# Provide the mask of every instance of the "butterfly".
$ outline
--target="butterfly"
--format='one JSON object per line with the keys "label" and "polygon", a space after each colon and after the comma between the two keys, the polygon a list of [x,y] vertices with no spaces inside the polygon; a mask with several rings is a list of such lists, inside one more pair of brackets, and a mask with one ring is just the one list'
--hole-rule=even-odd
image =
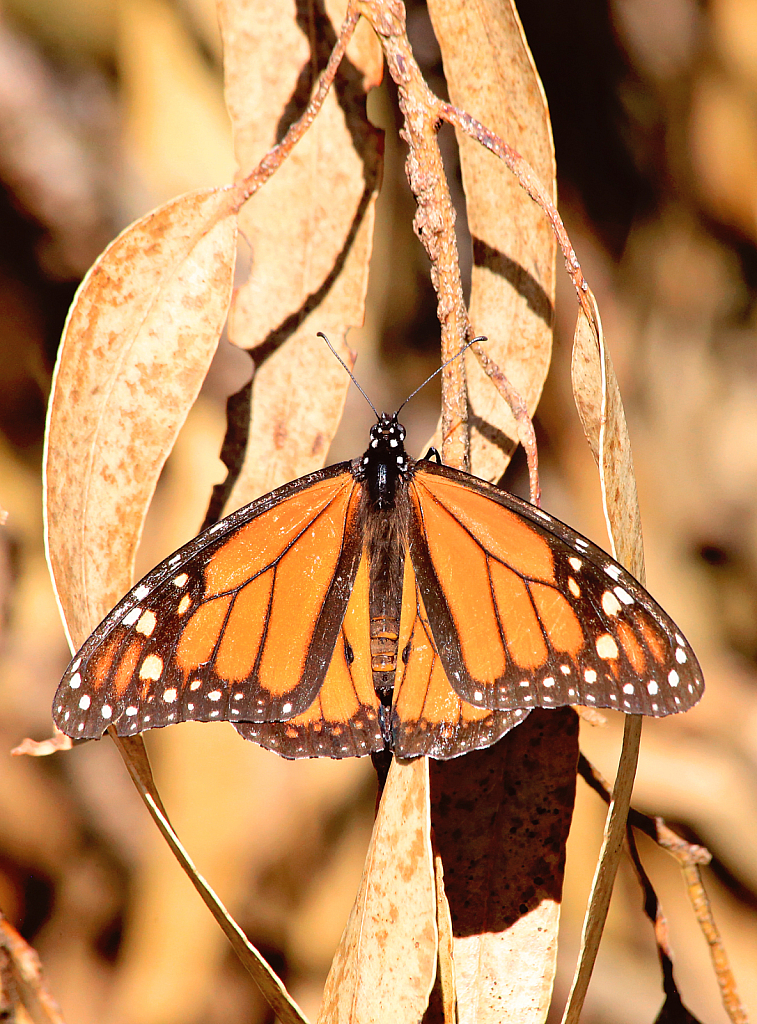
{"label": "butterfly", "polygon": [[216,523],[151,571],[114,608],[75,655],[56,692],[52,714],[60,730],[76,739],[99,738],[110,725],[123,736],[183,721],[229,720],[241,735],[286,757],[363,755],[388,750],[399,756],[448,758],[495,743],[534,709],[576,704],[656,716],[687,710],[699,700],[705,687],[697,660],[680,631],[647,591],[604,551],[546,512],[480,479],[443,465],[435,449],[416,462],[404,450],[405,431],[395,415],[380,415],[363,457],[323,469],[280,487]]}

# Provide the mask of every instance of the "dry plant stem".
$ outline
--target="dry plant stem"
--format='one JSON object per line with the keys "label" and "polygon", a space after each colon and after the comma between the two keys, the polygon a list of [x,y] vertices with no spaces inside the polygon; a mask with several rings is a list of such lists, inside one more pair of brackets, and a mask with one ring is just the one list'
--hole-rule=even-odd
{"label": "dry plant stem", "polygon": [[[44,984],[39,956],[0,913],[0,946],[8,959],[13,980],[30,1019],[36,1024],[65,1024],[55,1001],[48,992]],[[16,1020],[15,1005],[11,1011],[11,1019]],[[7,993],[3,992],[3,996],[7,997]]]}
{"label": "dry plant stem", "polygon": [[565,258],[567,271],[573,282],[579,301],[589,321],[597,331],[593,308],[587,297],[588,286],[562,220],[548,192],[526,160],[501,138],[466,112],[446,103],[438,101],[438,116],[470,136],[501,159],[514,174],[528,195],[541,207],[548,219]]}
{"label": "dry plant stem", "polygon": [[314,92],[308,105],[301,117],[290,126],[283,139],[266,154],[255,169],[237,185],[238,208],[242,206],[278,169],[310,127],[321,108],[335,77],[360,16],[356,3],[350,2],[336,43],[329,58],[328,64],[320,76]]}
{"label": "dry plant stem", "polygon": [[[711,861],[711,853],[700,845],[689,843],[670,829],[660,816],[651,817],[631,808],[628,824],[642,831],[660,846],[668,851],[679,863],[694,912],[711,950],[711,955],[724,1006],[733,1024],[746,1024],[748,1018],[739,998],[734,977],[702,882],[700,866]],[[578,770],[589,786],[605,800],[609,802],[609,789],[601,774],[581,754]],[[666,955],[670,957],[667,941],[667,931],[662,913],[648,914],[653,922],[658,944]],[[648,880],[641,864],[633,858],[641,881],[646,892]]]}
{"label": "dry plant stem", "polygon": [[736,985],[719,931],[715,923],[709,901],[702,880],[699,864],[681,861],[681,867],[695,914],[710,948],[711,955],[724,1007],[734,1024],[747,1024],[748,1018],[737,992]]}
{"label": "dry plant stem", "polygon": [[110,734],[145,805],[172,852],[228,939],[242,964],[248,971],[282,1024],[308,1024],[306,1017],[291,997],[282,983],[228,912],[214,891],[197,869],[173,829],[163,807],[153,779],[147,755],[142,745],[143,757],[134,757],[133,740],[143,737],[121,738],[110,728]]}
{"label": "dry plant stem", "polygon": [[[705,847],[688,842],[674,832],[660,816],[652,817],[632,808],[629,812],[629,824],[641,831],[663,848],[667,850],[681,862],[697,864],[708,864],[711,860],[711,854]],[[578,765],[578,773],[593,790],[608,804],[611,798],[609,785],[600,772],[581,753]]]}
{"label": "dry plant stem", "polygon": [[529,471],[530,499],[535,506],[540,507],[540,488],[538,472],[538,453],[533,423],[524,400],[511,384],[499,367],[489,356],[478,342],[474,342],[471,347],[484,370],[507,403],[514,416],[518,432],[518,438],[525,452]]}
{"label": "dry plant stem", "polygon": [[640,715],[626,715],[624,723],[623,744],[602,847],[594,879],[588,908],[584,923],[579,961],[563,1019],[562,1024],[578,1024],[607,914],[614,881],[621,855],[639,751],[642,721]]}
{"label": "dry plant stem", "polygon": [[[404,125],[401,134],[409,148],[406,164],[407,177],[417,202],[414,229],[431,259],[431,276],[438,300],[437,312],[441,327],[442,362],[450,359],[470,335],[470,324],[463,296],[455,231],[455,216],[437,138],[441,101],[429,89],[415,60],[406,33],[404,4],[397,0],[361,0],[359,9],[369,22],[381,41],[390,74],[397,86]],[[467,425],[467,401],[463,360],[454,360],[444,369],[442,416],[443,462],[458,468],[467,469],[469,465],[469,449]]]}

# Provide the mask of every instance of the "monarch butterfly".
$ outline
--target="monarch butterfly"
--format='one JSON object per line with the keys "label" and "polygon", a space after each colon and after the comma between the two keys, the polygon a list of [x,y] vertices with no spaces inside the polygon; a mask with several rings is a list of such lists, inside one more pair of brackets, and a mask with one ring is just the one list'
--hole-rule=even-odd
{"label": "monarch butterfly", "polygon": [[58,728],[75,739],[99,738],[111,724],[123,736],[185,720],[229,720],[241,735],[287,757],[361,755],[389,750],[398,755],[448,758],[494,743],[535,708],[579,704],[658,716],[686,710],[701,698],[704,683],[695,656],[677,627],[640,584],[604,551],[539,508],[469,474],[444,466],[435,450],[416,462],[404,452],[405,431],[396,416],[381,415],[371,430],[368,448],[361,458],[328,467],[280,487],[216,523],[151,571],[118,603],[73,658],[57,690],[52,713]]}

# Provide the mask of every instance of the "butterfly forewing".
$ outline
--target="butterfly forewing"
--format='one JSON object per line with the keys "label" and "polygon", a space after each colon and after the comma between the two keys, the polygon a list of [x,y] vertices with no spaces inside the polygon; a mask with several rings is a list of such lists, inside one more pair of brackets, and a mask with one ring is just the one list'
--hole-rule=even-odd
{"label": "butterfly forewing", "polygon": [[313,703],[331,659],[362,551],[362,540],[356,526],[361,491],[346,463],[288,485],[250,505],[208,530],[155,569],[128,593],[85,644],[67,670],[56,695],[53,714],[59,727],[76,738],[98,737],[112,723],[122,736],[184,720],[282,721],[300,714]]}
{"label": "butterfly forewing", "polygon": [[668,616],[624,569],[589,541],[542,511],[486,483],[446,467],[418,462],[410,486],[410,553],[437,646],[452,686],[465,700],[480,707],[507,709],[581,704],[657,716],[685,710],[697,702],[703,690],[701,671],[689,646]]}

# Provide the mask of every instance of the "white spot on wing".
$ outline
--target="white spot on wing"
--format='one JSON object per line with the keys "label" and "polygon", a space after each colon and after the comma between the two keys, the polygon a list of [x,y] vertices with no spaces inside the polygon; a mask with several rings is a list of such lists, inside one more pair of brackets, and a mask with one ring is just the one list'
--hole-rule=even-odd
{"label": "white spot on wing", "polygon": [[141,607],[137,606],[125,615],[122,621],[122,624],[129,627],[134,625],[139,619],[142,613]]}
{"label": "white spot on wing", "polygon": [[605,591],[601,600],[602,607],[606,615],[613,617],[617,615],[621,609],[620,603],[614,593],[610,591]]}
{"label": "white spot on wing", "polygon": [[91,702],[91,697],[87,694],[83,694],[79,702],[79,708],[83,710],[87,710],[90,706]]}
{"label": "white spot on wing", "polygon": [[599,657],[605,660],[614,660],[618,658],[619,654],[618,648],[614,638],[607,633],[600,636],[596,639],[595,646]]}

